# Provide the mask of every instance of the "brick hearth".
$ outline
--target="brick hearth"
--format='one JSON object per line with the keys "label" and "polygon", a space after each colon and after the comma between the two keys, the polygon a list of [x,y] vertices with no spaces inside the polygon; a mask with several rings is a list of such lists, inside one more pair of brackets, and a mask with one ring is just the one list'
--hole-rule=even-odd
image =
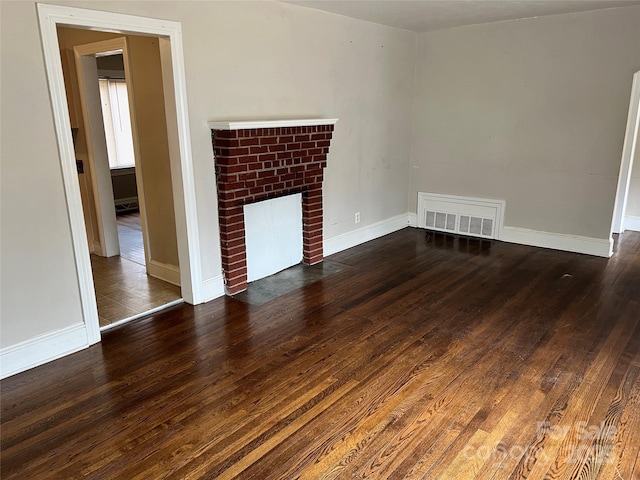
{"label": "brick hearth", "polygon": [[222,261],[227,294],[232,295],[247,289],[247,275],[245,229],[243,205],[295,193],[302,193],[303,242],[303,262],[311,265],[323,261],[323,214],[322,191],[323,173],[336,119],[316,119],[256,122],[210,122],[215,160]]}

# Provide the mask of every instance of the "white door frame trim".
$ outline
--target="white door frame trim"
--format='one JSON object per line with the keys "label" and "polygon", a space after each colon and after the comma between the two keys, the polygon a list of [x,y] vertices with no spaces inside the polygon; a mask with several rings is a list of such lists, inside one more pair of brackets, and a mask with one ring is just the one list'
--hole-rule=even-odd
{"label": "white door frame trim", "polygon": [[202,303],[202,282],[201,257],[196,206],[195,183],[192,161],[181,28],[181,24],[177,22],[106,12],[46,4],[37,4],[44,58],[51,100],[69,218],[84,321],[89,345],[100,342],[100,334],[96,301],[79,187],[78,183],[73,143],[57,35],[57,25],[81,28],[89,28],[125,34],[144,34],[168,38],[171,67],[173,75],[179,156],[179,167],[182,177],[175,180],[174,189],[182,192],[179,204],[184,201],[184,208],[176,208],[176,223],[186,227],[177,231],[181,278],[182,294],[186,302],[193,304]]}
{"label": "white door frame trim", "polygon": [[624,233],[625,229],[624,223],[627,200],[632,172],[634,155],[640,128],[640,70],[634,74],[633,79],[624,143],[615,201],[611,230],[612,233]]}

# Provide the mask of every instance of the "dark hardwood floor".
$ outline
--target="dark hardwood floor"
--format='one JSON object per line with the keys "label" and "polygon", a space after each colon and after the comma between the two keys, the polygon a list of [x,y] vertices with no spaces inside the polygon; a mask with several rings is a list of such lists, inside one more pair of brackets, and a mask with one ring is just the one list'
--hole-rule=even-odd
{"label": "dark hardwood floor", "polygon": [[444,237],[409,228],[330,257],[331,261],[346,265],[342,271],[258,307],[227,297],[196,307],[183,305],[104,333],[101,345],[1,381],[1,478],[96,478],[121,479],[262,478],[591,479],[638,480],[640,472],[640,233],[625,233],[612,260],[502,243]]}

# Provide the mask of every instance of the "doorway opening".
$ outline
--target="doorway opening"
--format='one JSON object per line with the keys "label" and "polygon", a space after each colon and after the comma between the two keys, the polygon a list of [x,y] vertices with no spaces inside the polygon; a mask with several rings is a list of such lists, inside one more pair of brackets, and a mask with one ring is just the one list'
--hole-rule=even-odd
{"label": "doorway opening", "polygon": [[[72,75],[70,61],[64,69],[66,90],[73,96],[76,89],[79,100],[75,105],[68,100],[68,108],[79,107],[79,111],[69,117],[77,119],[75,154],[79,162],[84,162],[84,185],[87,192],[82,205],[88,225],[87,232],[100,328],[104,329],[181,301],[177,241],[171,184],[171,174],[164,108],[163,90],[158,39],[153,37],[117,36],[112,34],[60,27],[58,31],[58,40],[63,50],[72,50],[77,75]],[[144,90],[145,98],[136,98],[136,87]],[[145,58],[142,68],[136,64],[140,57]],[[139,128],[138,121],[148,124]]]}
{"label": "doorway opening", "polygon": [[636,157],[640,157],[640,71],[634,73],[629,108],[620,169],[611,228],[612,239],[614,234],[622,235],[626,230],[640,231],[640,160]]}
{"label": "doorway opening", "polygon": [[[166,111],[165,128],[170,153],[171,187],[175,202],[170,209],[174,210],[180,269],[178,275],[184,300],[192,305],[203,302],[203,288],[195,194],[195,182],[192,161],[181,32],[180,22],[175,22],[93,10],[39,3],[37,6],[44,57],[66,200],[79,288],[84,333],[74,338],[73,349],[77,350],[101,341],[95,292],[90,260],[87,230],[89,226],[82,205],[82,183],[78,181],[78,170],[73,140],[77,133],[72,124],[72,115],[68,107],[57,31],[58,27],[67,27],[104,34],[108,32],[124,35],[152,36],[158,42],[162,71],[164,107]],[[55,354],[60,357],[71,348],[65,344],[65,350]]]}

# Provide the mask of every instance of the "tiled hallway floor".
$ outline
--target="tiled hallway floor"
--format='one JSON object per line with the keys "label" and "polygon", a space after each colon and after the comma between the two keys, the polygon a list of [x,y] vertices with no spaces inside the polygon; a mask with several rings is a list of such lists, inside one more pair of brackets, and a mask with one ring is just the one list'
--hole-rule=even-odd
{"label": "tiled hallway floor", "polygon": [[118,216],[118,229],[122,255],[109,258],[91,255],[91,259],[98,309],[99,322],[101,327],[106,326],[117,321],[134,316],[182,298],[180,288],[146,274],[141,232],[138,218],[136,227],[136,214]]}

